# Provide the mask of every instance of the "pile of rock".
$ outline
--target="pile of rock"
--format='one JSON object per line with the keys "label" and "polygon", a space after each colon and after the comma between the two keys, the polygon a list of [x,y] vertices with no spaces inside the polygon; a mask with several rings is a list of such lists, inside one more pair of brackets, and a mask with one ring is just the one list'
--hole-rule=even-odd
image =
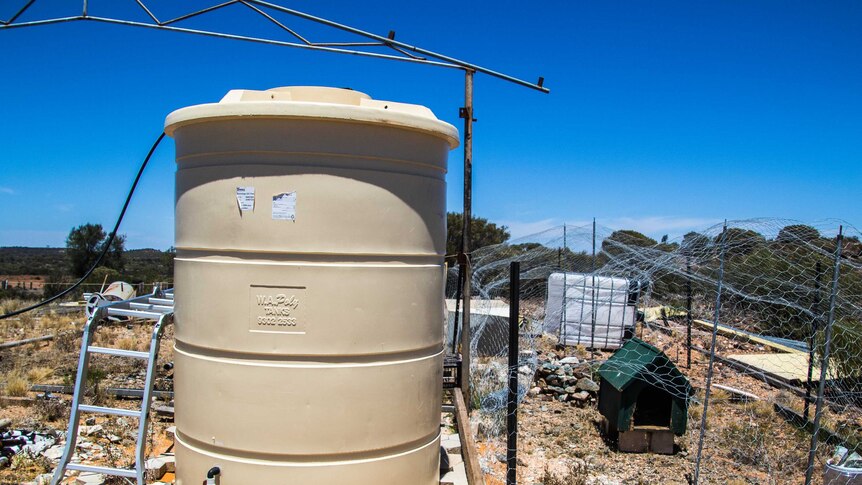
{"label": "pile of rock", "polygon": [[529,390],[529,395],[547,401],[556,400],[562,402],[569,402],[574,405],[583,406],[595,400],[600,386],[591,379],[592,367],[589,363],[582,363],[577,357],[571,356],[557,360],[552,355],[546,360],[540,360],[536,372],[534,386]]}

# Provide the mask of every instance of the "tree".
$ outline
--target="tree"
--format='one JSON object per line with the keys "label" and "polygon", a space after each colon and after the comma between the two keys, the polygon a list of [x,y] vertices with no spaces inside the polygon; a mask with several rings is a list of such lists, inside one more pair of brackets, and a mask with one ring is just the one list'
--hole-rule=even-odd
{"label": "tree", "polygon": [[683,255],[692,256],[698,256],[703,255],[705,251],[709,248],[711,242],[710,238],[702,234],[693,231],[685,234],[683,237],[681,251]]}
{"label": "tree", "polygon": [[813,242],[819,240],[821,236],[818,230],[808,225],[797,224],[786,226],[779,231],[776,240],[780,242],[796,243],[805,242]]}
{"label": "tree", "polygon": [[[760,234],[754,231],[748,229],[734,228],[727,228],[725,236],[726,251],[728,255],[737,255],[750,253],[766,244],[766,239]],[[720,244],[723,236],[720,234],[715,237],[715,243]]]}
{"label": "tree", "polygon": [[[510,235],[506,226],[500,226],[490,222],[484,218],[474,216],[471,218],[470,231],[469,251],[472,251],[479,248],[502,243],[509,239]],[[447,240],[446,251],[448,256],[447,260],[451,267],[457,260],[456,256],[460,251],[463,235],[463,214],[455,212],[449,212],[447,215]]]}
{"label": "tree", "polygon": [[[100,224],[92,224],[88,223],[72,229],[69,234],[66,241],[66,253],[72,275],[79,277],[83,276],[95,263],[99,255],[103,250],[108,240],[108,236]],[[121,272],[124,264],[123,258],[125,235],[115,237],[101,264]]]}
{"label": "tree", "polygon": [[613,232],[609,237],[602,242],[602,250],[611,255],[616,256],[626,252],[630,251],[632,247],[644,248],[657,246],[657,242],[653,239],[639,232],[632,230],[619,230]]}

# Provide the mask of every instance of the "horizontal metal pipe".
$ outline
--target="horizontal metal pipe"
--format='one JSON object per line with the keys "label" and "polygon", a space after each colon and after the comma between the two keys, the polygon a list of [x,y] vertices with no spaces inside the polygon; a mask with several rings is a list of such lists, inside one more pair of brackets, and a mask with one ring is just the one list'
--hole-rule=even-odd
{"label": "horizontal metal pipe", "polygon": [[3,25],[0,25],[0,30],[4,29],[8,29],[28,27],[47,25],[87,19],[86,17],[80,16],[73,16],[71,17],[67,17],[34,21],[15,23],[11,23]]}
{"label": "horizontal metal pipe", "polygon": [[245,0],[251,3],[267,7],[305,19],[362,36],[370,38],[428,56],[433,57],[469,70],[479,72],[546,93],[551,92],[548,88],[495,71],[451,57],[378,35],[374,34],[352,27],[268,2],[260,0]]}
{"label": "horizontal metal pipe", "polygon": [[461,69],[458,65],[435,61],[368,52],[310,45],[246,36],[164,25],[159,25],[142,22],[96,17],[76,17],[72,20],[89,20],[113,24],[140,27],[201,35],[227,39],[247,41],[280,46],[306,49],[376,58],[431,65],[442,67]]}
{"label": "horizontal metal pipe", "polygon": [[[271,3],[259,0],[232,0],[163,22],[159,21],[146,6],[139,2],[151,19],[157,23],[152,24],[143,22],[90,16],[86,12],[80,16],[68,17],[19,23],[14,23],[21,11],[9,21],[0,23],[0,29],[38,26],[77,20],[91,20],[108,23],[157,29],[275,45],[393,60],[460,69],[478,72],[546,93],[551,91],[540,84],[533,83],[464,61],[392,39]],[[250,7],[254,4],[275,10],[308,20],[379,41],[381,46],[387,46],[405,54],[407,57],[337,48],[332,46],[375,46],[378,44],[364,43],[310,43],[290,29],[283,28],[305,42],[301,44],[270,39],[179,27],[168,25],[228,6],[235,3],[240,3]],[[402,49],[440,60],[440,62],[414,56],[401,50]]]}

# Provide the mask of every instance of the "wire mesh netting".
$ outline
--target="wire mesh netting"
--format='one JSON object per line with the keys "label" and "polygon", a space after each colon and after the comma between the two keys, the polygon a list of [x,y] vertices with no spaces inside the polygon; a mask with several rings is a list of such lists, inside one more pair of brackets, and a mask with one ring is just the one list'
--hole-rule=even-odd
{"label": "wire mesh netting", "polygon": [[[470,387],[483,468],[493,484],[505,477],[507,376],[510,370],[518,373],[522,439],[518,477],[524,484],[548,479],[556,473],[588,481],[641,479],[683,483],[849,483],[862,453],[862,399],[862,249],[858,229],[835,220],[809,224],[777,219],[735,220],[660,242],[633,231],[608,229],[600,226],[560,227],[532,236],[472,251],[472,270]],[[520,350],[517,369],[508,369],[509,307],[509,265],[520,262],[519,322]],[[447,287],[450,346],[456,338],[458,270],[451,269]],[[655,455],[629,454],[625,450],[659,453]]]}

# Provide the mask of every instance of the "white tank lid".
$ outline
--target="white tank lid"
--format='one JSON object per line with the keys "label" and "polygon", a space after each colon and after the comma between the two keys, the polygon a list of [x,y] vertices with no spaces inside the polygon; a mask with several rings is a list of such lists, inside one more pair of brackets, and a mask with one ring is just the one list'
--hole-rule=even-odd
{"label": "white tank lid", "polygon": [[181,126],[202,122],[250,117],[261,118],[324,119],[366,124],[380,124],[391,125],[435,135],[448,141],[451,149],[459,145],[459,134],[455,127],[436,118],[429,108],[419,105],[375,100],[366,94],[348,89],[304,86],[270,88],[264,91],[250,90],[230,90],[220,102],[192,106],[176,110],[168,115],[165,122],[165,132],[170,136]]}

